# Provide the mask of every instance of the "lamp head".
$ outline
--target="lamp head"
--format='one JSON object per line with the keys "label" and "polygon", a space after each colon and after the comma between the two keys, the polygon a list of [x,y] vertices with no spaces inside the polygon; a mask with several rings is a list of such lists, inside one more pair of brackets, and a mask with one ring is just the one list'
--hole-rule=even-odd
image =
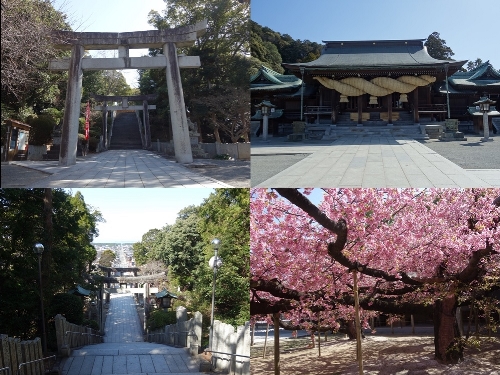
{"label": "lamp head", "polygon": [[36,243],[33,247],[33,250],[35,254],[40,255],[42,254],[44,250],[44,246],[40,243]]}
{"label": "lamp head", "polygon": [[214,238],[211,242],[212,245],[215,250],[217,250],[220,246],[220,240],[218,238]]}

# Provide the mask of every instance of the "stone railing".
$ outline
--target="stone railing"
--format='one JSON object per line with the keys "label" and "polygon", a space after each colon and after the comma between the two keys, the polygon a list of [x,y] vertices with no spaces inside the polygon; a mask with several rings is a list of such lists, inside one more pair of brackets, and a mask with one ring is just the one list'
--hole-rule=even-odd
{"label": "stone railing", "polygon": [[250,375],[250,325],[248,321],[244,326],[238,326],[236,331],[232,325],[226,324],[216,320],[214,323],[214,328],[212,349],[206,351],[212,353],[212,367],[214,370],[237,375]]}
{"label": "stone railing", "polygon": [[[45,374],[47,368],[51,367],[55,361],[55,356],[43,358],[41,343],[40,337],[29,341],[22,341],[18,338],[12,338],[5,335],[0,335],[0,371],[2,374],[15,375],[41,375]],[[51,365],[48,361],[52,361]]]}
{"label": "stone railing", "polygon": [[71,349],[87,345],[102,343],[103,339],[99,332],[90,328],[81,326],[67,322],[66,320],[62,315],[58,314],[55,318],[56,335],[57,341],[58,353],[63,356],[71,356]]}
{"label": "stone railing", "polygon": [[193,318],[187,319],[187,309],[181,306],[176,309],[177,324],[168,325],[163,328],[147,332],[147,341],[168,345],[188,348],[191,355],[197,355],[201,344],[202,326],[202,314],[199,312],[195,312]]}

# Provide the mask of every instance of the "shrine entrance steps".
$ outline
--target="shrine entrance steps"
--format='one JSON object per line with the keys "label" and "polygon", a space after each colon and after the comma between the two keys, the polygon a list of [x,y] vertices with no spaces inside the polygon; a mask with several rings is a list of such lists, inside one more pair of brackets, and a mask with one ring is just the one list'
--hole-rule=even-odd
{"label": "shrine entrance steps", "polygon": [[200,363],[198,359],[189,355],[187,348],[177,348],[159,344],[143,342],[142,330],[133,296],[129,294],[111,294],[110,303],[106,318],[104,343],[86,346],[72,351],[72,355],[62,363],[61,375],[96,375],[129,374],[141,375],[152,374],[163,374],[176,375],[189,373],[202,375],[199,371]]}
{"label": "shrine entrance steps", "polygon": [[138,121],[135,112],[118,112],[113,124],[112,135],[108,149],[113,150],[136,149],[142,149],[142,144]]}
{"label": "shrine entrance steps", "polygon": [[199,371],[200,363],[196,358],[188,356],[187,349],[181,348],[176,348],[158,344],[142,342],[131,342],[129,343],[106,343],[88,346],[73,351],[72,356],[65,361],[62,370],[62,375],[84,375],[133,374],[137,375],[156,374],[163,374],[176,375],[189,373],[202,375]]}

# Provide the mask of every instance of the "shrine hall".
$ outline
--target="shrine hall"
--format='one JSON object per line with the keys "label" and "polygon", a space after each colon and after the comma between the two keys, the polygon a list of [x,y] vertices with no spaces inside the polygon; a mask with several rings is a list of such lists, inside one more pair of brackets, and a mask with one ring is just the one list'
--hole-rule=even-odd
{"label": "shrine hall", "polygon": [[251,93],[254,112],[252,120],[262,120],[262,113],[254,106],[263,101],[269,101],[275,106],[269,116],[269,134],[282,135],[292,132],[292,123],[300,122],[317,133],[319,139],[330,127],[343,126],[361,127],[378,126],[410,126],[442,121],[446,118],[473,121],[469,107],[482,96],[488,96],[493,100],[498,100],[500,93],[500,73],[487,62],[470,72],[464,72],[462,66],[468,61],[440,60],[430,57],[424,44],[425,39],[406,40],[336,41],[325,41],[320,57],[312,62],[282,64],[288,74],[283,75],[263,66],[251,79]]}

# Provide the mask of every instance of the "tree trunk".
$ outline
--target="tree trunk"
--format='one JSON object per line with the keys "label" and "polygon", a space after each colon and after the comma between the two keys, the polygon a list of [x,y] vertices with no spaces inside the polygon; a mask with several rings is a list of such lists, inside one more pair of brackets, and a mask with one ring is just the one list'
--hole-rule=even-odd
{"label": "tree trunk", "polygon": [[350,340],[352,340],[356,339],[357,335],[356,332],[356,328],[354,320],[348,320],[346,324],[346,333],[348,336]]}
{"label": "tree trunk", "polygon": [[434,307],[434,333],[435,355],[436,358],[445,362],[446,363],[456,363],[463,358],[463,345],[460,339],[460,334],[458,329],[458,325],[456,321],[456,311],[457,303],[455,295],[451,294],[442,299],[435,302]]}
{"label": "tree trunk", "polygon": [[273,315],[274,329],[274,375],[280,375],[280,347],[279,336],[280,338],[279,329],[279,325],[280,313],[274,313]]}

